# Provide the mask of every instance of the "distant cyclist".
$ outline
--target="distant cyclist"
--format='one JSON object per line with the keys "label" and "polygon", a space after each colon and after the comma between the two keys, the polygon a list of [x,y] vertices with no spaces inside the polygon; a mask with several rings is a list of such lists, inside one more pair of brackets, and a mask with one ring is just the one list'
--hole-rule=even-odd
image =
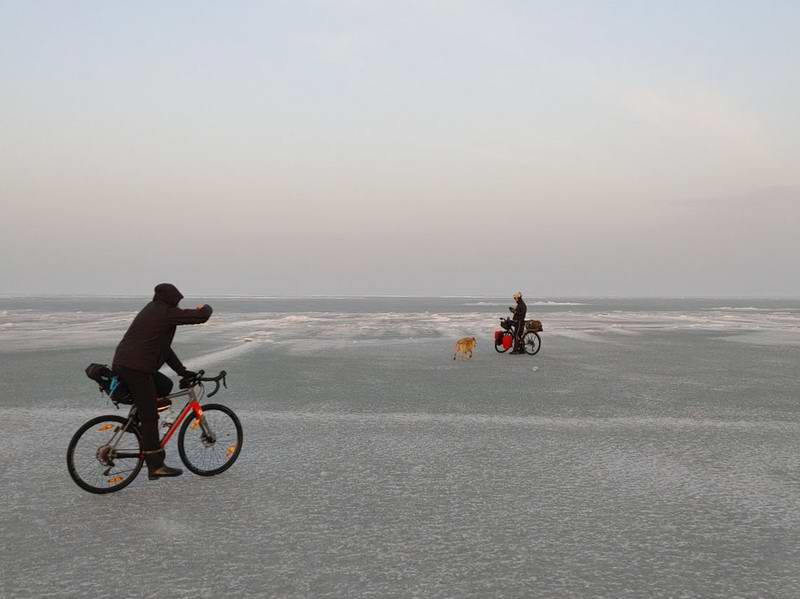
{"label": "distant cyclist", "polygon": [[527,304],[523,301],[521,292],[518,291],[513,294],[513,299],[515,300],[516,306],[508,308],[513,313],[512,320],[514,328],[515,342],[515,349],[510,353],[517,354],[525,353],[522,344],[522,337],[525,327],[525,319],[527,312]]}
{"label": "distant cyclist", "polygon": [[182,309],[177,307],[183,296],[173,284],[161,283],[155,287],[153,300],[138,313],[117,348],[113,360],[112,369],[128,387],[140,418],[143,450],[150,479],[181,475],[182,470],[164,465],[165,453],[160,447],[158,428],[158,408],[170,405],[169,400],[157,400],[169,394],[172,388],[172,381],[158,371],[165,363],[183,379],[191,378],[197,374],[186,369],[170,347],[178,325],[199,324],[206,322],[212,314],[212,308],[208,305],[199,305],[194,309]]}

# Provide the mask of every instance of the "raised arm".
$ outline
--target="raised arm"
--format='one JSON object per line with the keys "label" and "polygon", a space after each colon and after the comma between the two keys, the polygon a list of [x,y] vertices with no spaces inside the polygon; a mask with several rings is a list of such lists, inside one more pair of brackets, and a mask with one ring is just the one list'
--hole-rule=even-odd
{"label": "raised arm", "polygon": [[167,314],[168,321],[172,324],[177,325],[182,325],[201,324],[206,322],[210,317],[213,311],[210,305],[205,304],[194,309],[183,309],[175,307],[170,308]]}
{"label": "raised arm", "polygon": [[165,360],[168,366],[177,374],[181,377],[185,376],[187,371],[185,367],[177,356],[171,348],[170,348]]}

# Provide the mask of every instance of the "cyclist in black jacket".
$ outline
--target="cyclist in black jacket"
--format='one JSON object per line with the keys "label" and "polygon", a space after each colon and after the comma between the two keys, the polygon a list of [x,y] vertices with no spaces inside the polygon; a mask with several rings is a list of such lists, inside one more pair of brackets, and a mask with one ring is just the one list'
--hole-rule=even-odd
{"label": "cyclist in black jacket", "polygon": [[159,448],[158,419],[158,408],[170,405],[169,400],[157,399],[169,394],[172,388],[172,381],[158,371],[165,363],[182,378],[190,378],[196,374],[187,370],[170,347],[178,325],[202,324],[210,318],[213,309],[207,305],[201,305],[194,309],[182,309],[177,307],[183,296],[173,284],[163,283],[156,286],[153,300],[144,307],[135,318],[116,349],[111,369],[127,384],[140,419],[143,448],[150,479],[168,476],[178,476],[183,472],[179,469],[171,468],[164,464],[164,451]]}
{"label": "cyclist in black jacket", "polygon": [[525,319],[527,312],[527,304],[523,301],[521,291],[514,292],[513,298],[517,305],[508,309],[513,313],[512,319],[514,324],[515,340],[515,348],[511,353],[519,354],[524,353],[524,349],[522,346],[522,335],[524,334],[525,324]]}

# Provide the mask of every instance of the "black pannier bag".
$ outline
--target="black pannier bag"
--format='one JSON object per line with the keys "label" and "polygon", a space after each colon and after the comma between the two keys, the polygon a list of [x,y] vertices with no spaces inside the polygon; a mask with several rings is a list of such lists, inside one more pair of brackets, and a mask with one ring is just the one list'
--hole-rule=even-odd
{"label": "black pannier bag", "polygon": [[113,374],[110,368],[106,365],[92,363],[85,370],[87,377],[96,382],[99,386],[101,392],[108,394],[110,393],[111,381],[113,377]]}
{"label": "black pannier bag", "polygon": [[126,385],[119,379],[107,365],[92,363],[85,370],[87,377],[94,381],[98,384],[100,391],[108,395],[115,402],[128,404],[133,403]]}

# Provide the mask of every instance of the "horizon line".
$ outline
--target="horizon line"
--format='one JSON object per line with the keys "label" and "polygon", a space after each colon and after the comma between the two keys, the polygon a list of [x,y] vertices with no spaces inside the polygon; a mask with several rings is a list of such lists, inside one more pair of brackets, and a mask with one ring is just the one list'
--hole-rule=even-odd
{"label": "horizon line", "polygon": [[[272,299],[276,300],[295,299],[504,299],[511,298],[512,294],[465,294],[451,295],[417,294],[292,294],[283,295],[235,293],[226,294],[207,292],[193,292],[187,296],[192,298],[207,297],[213,299]],[[530,299],[541,300],[583,299],[732,299],[751,300],[755,299],[770,300],[800,300],[800,295],[714,294],[647,295],[623,295],[619,294],[591,295],[569,295],[550,294],[523,296]],[[0,299],[32,299],[41,298],[66,299],[70,298],[125,299],[151,298],[152,293],[82,293],[0,293]]]}

